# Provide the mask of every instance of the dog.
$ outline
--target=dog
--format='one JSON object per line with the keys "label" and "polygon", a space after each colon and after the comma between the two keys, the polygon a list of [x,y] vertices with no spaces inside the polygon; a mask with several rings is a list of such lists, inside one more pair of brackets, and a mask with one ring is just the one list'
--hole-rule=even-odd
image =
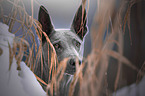
{"label": "dog", "polygon": [[[82,63],[84,48],[84,37],[86,36],[87,30],[87,23],[86,12],[85,8],[83,12],[82,7],[82,5],[81,4],[77,11],[75,15],[71,26],[70,29],[55,29],[52,22],[48,12],[44,6],[40,6],[38,17],[38,20],[42,26],[42,30],[46,33],[49,38],[55,49],[58,61],[59,62],[60,62],[66,58],[70,58],[69,59],[67,62],[67,66],[65,72],[68,76],[66,76],[67,79],[63,82],[67,82],[65,84],[67,83],[71,76],[72,79],[74,74],[76,70],[76,60],[78,60],[80,65]],[[47,83],[48,81],[49,72],[47,56],[48,51],[49,51],[47,47],[48,47],[46,39],[43,35],[42,38],[42,43],[43,51],[42,49],[44,62],[43,67],[43,75],[41,75],[41,67],[40,63],[37,64],[39,64],[37,68],[36,68],[34,73]],[[61,85],[64,86],[64,84]]]}

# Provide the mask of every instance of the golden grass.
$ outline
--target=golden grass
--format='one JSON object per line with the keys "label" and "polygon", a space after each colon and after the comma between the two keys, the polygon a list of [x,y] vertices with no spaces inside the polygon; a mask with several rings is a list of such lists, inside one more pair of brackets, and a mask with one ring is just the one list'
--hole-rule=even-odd
{"label": "golden grass", "polygon": [[[70,85],[69,92],[69,96],[73,96],[77,82],[79,82],[79,96],[99,96],[102,94],[103,86],[105,78],[107,74],[107,69],[109,65],[110,56],[118,60],[118,69],[116,77],[114,87],[115,92],[117,88],[119,81],[122,65],[123,64],[125,64],[135,70],[139,72],[138,76],[143,75],[144,75],[144,63],[142,69],[140,70],[133,65],[127,58],[123,56],[123,45],[124,47],[123,41],[124,43],[123,32],[125,32],[126,23],[130,31],[130,11],[132,6],[137,2],[139,1],[135,0],[129,0],[126,2],[123,0],[120,3],[119,7],[116,12],[115,9],[115,0],[98,0],[97,3],[98,4],[97,9],[95,15],[93,19],[92,27],[90,29],[92,45],[92,49],[90,54],[85,59],[84,57],[84,62],[79,66],[78,64],[76,65],[77,69],[73,79]],[[35,70],[34,69],[39,61],[40,59],[42,64],[41,65],[42,70],[41,74],[43,72],[42,47],[42,42],[41,38],[43,33],[48,43],[48,49],[50,45],[51,51],[50,53],[48,50],[48,59],[49,61],[49,56],[51,56],[51,60],[50,58],[51,63],[49,64],[50,68],[49,73],[51,77],[52,75],[51,83],[50,81],[47,85],[47,93],[49,90],[51,95],[54,95],[55,91],[57,94],[59,87],[59,83],[61,80],[65,71],[66,65],[68,58],[64,59],[60,64],[58,64],[57,59],[56,53],[54,48],[45,32],[42,31],[41,26],[38,21],[33,18],[33,0],[30,0],[32,13],[30,17],[26,11],[25,12],[25,7],[22,1],[23,0],[6,0],[6,2],[12,5],[12,9],[10,14],[6,16],[7,15],[3,15],[3,11],[5,11],[1,5],[3,2],[3,0],[1,0],[0,9],[1,19],[3,23],[5,23],[9,25],[9,31],[15,34],[20,30],[22,30],[23,34],[21,39],[19,36],[15,37],[14,43],[12,49],[9,45],[10,50],[9,51],[11,55],[10,56],[10,67],[11,67],[13,55],[16,58],[18,66],[18,70],[20,70],[20,65],[19,65],[24,55],[26,58],[25,63],[30,67],[33,72]],[[37,45],[36,42],[34,33],[31,28],[35,28],[36,34],[37,34],[40,41],[40,46]],[[107,33],[105,40],[104,38],[105,32],[109,26],[110,24],[111,26],[111,31]],[[17,21],[20,25],[18,29],[14,29],[14,25]],[[27,36],[29,35],[30,36],[31,42],[33,42],[31,46],[27,40]],[[118,51],[115,51],[112,49],[115,43],[118,47]],[[83,9],[84,8],[85,8],[87,0],[82,0]],[[46,85],[46,83],[38,77],[36,76],[39,81]],[[125,11],[126,11],[123,21],[122,19]],[[34,0],[35,4],[39,4],[38,2]],[[19,15],[19,19],[15,18]],[[108,91],[107,89],[106,94],[109,94]],[[88,12],[89,6],[87,9],[87,14]],[[132,39],[130,34],[130,40]],[[84,72],[83,71],[86,66],[86,68]],[[57,69],[56,71],[56,66],[58,66]],[[35,57],[34,55],[35,52]]]}

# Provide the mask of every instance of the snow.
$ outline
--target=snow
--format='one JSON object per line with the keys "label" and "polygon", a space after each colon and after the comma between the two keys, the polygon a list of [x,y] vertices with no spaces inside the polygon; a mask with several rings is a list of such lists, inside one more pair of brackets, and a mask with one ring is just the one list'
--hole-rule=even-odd
{"label": "snow", "polygon": [[140,82],[139,84],[135,84],[135,83],[129,86],[127,86],[123,88],[122,88],[114,93],[113,96],[145,96],[145,75]]}
{"label": "snow", "polygon": [[9,68],[9,52],[8,41],[11,47],[12,47],[14,35],[9,32],[8,31],[8,26],[2,23],[0,23],[0,50],[2,50],[2,54],[0,54],[0,96],[46,96],[46,93],[45,93],[35,77],[32,71],[28,68],[24,62],[22,62],[20,63],[21,69],[20,71],[17,70],[17,66],[15,58],[13,58],[13,60],[12,65],[10,71]]}
{"label": "snow", "polygon": [[21,78],[19,79],[21,79],[21,83],[23,86],[24,91],[27,93],[29,93],[29,96],[46,96],[46,93],[45,93],[40,85],[34,75],[32,71],[28,68],[24,62],[21,62],[21,71],[18,72]]}

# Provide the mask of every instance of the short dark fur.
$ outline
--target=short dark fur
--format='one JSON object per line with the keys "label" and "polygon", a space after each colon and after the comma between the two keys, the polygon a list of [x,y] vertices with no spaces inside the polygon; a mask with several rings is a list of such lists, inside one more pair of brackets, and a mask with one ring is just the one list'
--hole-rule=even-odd
{"label": "short dark fur", "polygon": [[[55,48],[58,60],[58,62],[62,61],[65,58],[69,57],[70,59],[68,60],[67,67],[65,72],[68,74],[73,75],[75,71],[75,63],[76,59],[79,59],[79,63],[81,64],[83,53],[84,41],[83,39],[86,34],[87,30],[87,27],[86,22],[87,24],[86,15],[86,10],[82,11],[82,4],[78,9],[73,20],[73,22],[70,29],[62,29],[58,30],[54,29],[53,24],[47,10],[42,6],[40,8],[39,13],[38,20],[41,24],[42,25],[42,29],[48,36],[54,47]],[[41,65],[39,62],[37,68],[36,67],[34,73],[38,76],[47,83],[48,83],[49,69],[47,63],[48,65],[47,51],[49,51],[47,47],[47,43],[45,38],[46,37],[42,36],[43,45],[42,43],[43,51],[42,49],[44,63],[43,64],[43,75],[41,75]],[[83,11],[83,15],[82,17],[82,13]],[[83,16],[83,20],[82,18]],[[66,87],[65,89],[67,89]],[[68,79],[68,76],[67,77]],[[65,81],[66,83],[66,80]]]}

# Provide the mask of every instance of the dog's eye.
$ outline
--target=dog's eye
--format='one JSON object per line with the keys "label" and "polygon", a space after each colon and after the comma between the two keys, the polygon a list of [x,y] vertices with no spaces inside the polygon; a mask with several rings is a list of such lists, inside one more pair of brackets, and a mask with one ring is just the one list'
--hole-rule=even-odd
{"label": "dog's eye", "polygon": [[80,43],[78,41],[76,44],[77,47],[80,47]]}
{"label": "dog's eye", "polygon": [[81,44],[79,44],[81,43],[75,40],[75,42],[74,42],[77,47],[79,48]]}
{"label": "dog's eye", "polygon": [[55,50],[60,52],[61,50],[62,52],[62,48],[60,44],[58,43],[54,44],[54,46]]}
{"label": "dog's eye", "polygon": [[55,45],[54,43],[54,47],[57,49],[61,47],[60,46],[57,42]]}

